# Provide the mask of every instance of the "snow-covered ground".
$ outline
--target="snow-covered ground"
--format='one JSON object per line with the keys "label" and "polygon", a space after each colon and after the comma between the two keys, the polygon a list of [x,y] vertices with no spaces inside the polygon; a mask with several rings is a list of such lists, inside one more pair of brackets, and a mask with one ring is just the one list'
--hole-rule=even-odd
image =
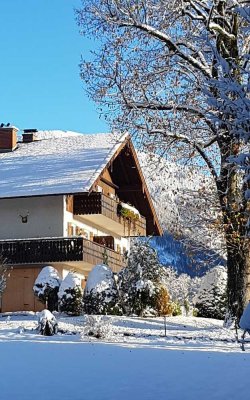
{"label": "snow-covered ground", "polygon": [[106,339],[97,339],[83,335],[85,322],[83,317],[59,317],[59,334],[52,337],[44,337],[37,334],[36,329],[38,316],[32,313],[25,315],[0,315],[0,352],[1,356],[0,371],[1,382],[0,391],[0,399],[37,400],[47,399],[60,400],[129,400],[162,400],[199,399],[206,400],[221,399],[244,399],[249,397],[248,386],[250,362],[250,344],[243,353],[234,338],[234,331],[222,328],[222,321],[189,317],[167,317],[167,329],[165,338],[163,318],[141,318],[107,317],[109,324],[107,329],[109,333]]}

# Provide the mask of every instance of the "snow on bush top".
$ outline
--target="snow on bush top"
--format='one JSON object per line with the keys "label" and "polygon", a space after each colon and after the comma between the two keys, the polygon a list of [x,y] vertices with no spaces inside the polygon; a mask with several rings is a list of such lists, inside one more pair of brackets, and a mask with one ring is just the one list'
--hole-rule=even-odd
{"label": "snow on bush top", "polygon": [[66,290],[75,289],[73,288],[80,287],[81,289],[81,279],[73,272],[69,272],[62,282],[61,283],[58,294],[58,298],[61,299],[65,293]]}
{"label": "snow on bush top", "polygon": [[56,318],[55,317],[49,310],[45,309],[39,313],[39,318],[38,316],[39,322],[40,323],[46,320],[54,322],[56,322]]}
{"label": "snow on bush top", "polygon": [[50,266],[45,266],[41,271],[36,279],[36,280],[34,284],[34,290],[40,289],[38,294],[42,295],[48,285],[50,288],[54,288],[59,286],[61,281],[60,276],[59,278],[58,272],[54,267]]}
{"label": "snow on bush top", "polygon": [[108,289],[113,285],[114,281],[114,276],[112,271],[107,265],[103,264],[100,264],[95,266],[89,274],[85,289],[85,294],[89,294],[92,291],[98,293],[100,293]]}

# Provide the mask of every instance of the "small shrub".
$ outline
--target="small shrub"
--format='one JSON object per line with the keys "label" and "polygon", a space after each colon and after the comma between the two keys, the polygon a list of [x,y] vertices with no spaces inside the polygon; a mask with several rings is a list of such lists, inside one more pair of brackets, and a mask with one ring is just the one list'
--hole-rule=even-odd
{"label": "small shrub", "polygon": [[34,284],[33,289],[34,293],[38,298],[48,309],[48,310],[53,311],[58,309],[58,296],[57,296],[61,280],[58,274],[58,272],[53,266],[47,266],[42,269],[37,278]]}
{"label": "small shrub", "polygon": [[42,335],[47,336],[51,336],[57,333],[58,329],[58,324],[56,319],[52,313],[48,310],[44,310],[40,313],[38,323],[38,332]]}
{"label": "small shrub", "polygon": [[182,315],[181,307],[179,303],[177,302],[172,302],[172,314],[173,316],[177,316]]}
{"label": "small shrub", "polygon": [[192,313],[193,316],[196,317],[198,316],[198,310],[195,308],[193,308]]}
{"label": "small shrub", "polygon": [[112,321],[106,317],[105,316],[97,315],[88,315],[86,316],[85,317],[85,323],[83,331],[83,336],[90,336],[94,337],[98,339],[103,339],[112,336],[113,330]]}
{"label": "small shrub", "polygon": [[73,272],[69,272],[62,282],[60,286],[58,294],[59,304],[59,310],[66,313],[70,315],[74,315],[76,316],[81,314],[82,310],[82,299],[83,291],[81,287],[81,281],[79,277]]}
{"label": "small shrub", "polygon": [[173,306],[171,300],[170,302],[170,297],[166,288],[162,286],[161,286],[158,293],[157,292],[156,301],[156,307],[158,316],[162,316],[171,315],[173,311]]}

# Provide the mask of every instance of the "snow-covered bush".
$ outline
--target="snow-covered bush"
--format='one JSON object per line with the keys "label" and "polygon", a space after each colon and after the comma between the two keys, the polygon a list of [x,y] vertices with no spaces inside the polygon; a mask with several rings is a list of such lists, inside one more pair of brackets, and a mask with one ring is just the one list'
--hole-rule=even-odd
{"label": "snow-covered bush", "polygon": [[88,314],[113,314],[117,313],[118,291],[116,283],[113,272],[108,266],[104,264],[100,264],[95,266],[89,274],[86,285],[83,298],[83,311]]}
{"label": "snow-covered bush", "polygon": [[165,270],[159,262],[156,251],[150,246],[148,242],[137,240],[133,245],[127,261],[127,265],[119,274],[119,290],[121,303],[124,311],[127,315],[135,314],[138,315],[143,315],[148,314],[148,310],[152,310],[152,314],[157,314],[157,297],[161,288]]}
{"label": "snow-covered bush", "polygon": [[199,290],[195,298],[195,306],[197,310],[197,316],[211,318],[223,319],[225,317],[226,309],[226,296],[227,274],[226,270],[223,266],[213,267],[210,271],[209,270],[206,274],[201,280],[201,285]]}
{"label": "snow-covered bush", "polygon": [[98,339],[101,338],[107,338],[111,336],[112,336],[113,330],[112,320],[111,320],[104,316],[98,315],[87,315],[86,317],[85,315],[85,320],[83,332],[83,336],[92,336]]}
{"label": "snow-covered bush", "polygon": [[51,336],[57,333],[58,329],[58,324],[56,319],[52,313],[48,310],[44,309],[39,315],[38,324],[38,332],[43,335],[46,336]]}
{"label": "snow-covered bush", "polygon": [[51,311],[57,310],[58,306],[58,298],[57,296],[61,280],[58,274],[58,272],[53,266],[47,266],[42,269],[37,278],[34,284],[33,289],[34,293],[38,298],[41,302],[45,304],[46,308]]}
{"label": "snow-covered bush", "polygon": [[69,272],[61,283],[58,294],[59,306],[59,310],[68,314],[73,315],[80,315],[82,310],[82,301],[83,291],[81,287],[81,279],[73,272]]}

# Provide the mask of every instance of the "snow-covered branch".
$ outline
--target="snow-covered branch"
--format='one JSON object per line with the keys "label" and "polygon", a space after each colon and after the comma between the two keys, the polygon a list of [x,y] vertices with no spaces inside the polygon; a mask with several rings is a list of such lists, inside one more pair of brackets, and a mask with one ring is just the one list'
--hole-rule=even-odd
{"label": "snow-covered branch", "polygon": [[[217,187],[217,194],[222,218],[221,222],[224,235],[230,273],[228,281],[229,307],[234,316],[243,310],[243,298],[246,288],[244,283],[250,256],[246,238],[249,184],[249,167],[241,165],[240,171],[230,157],[239,157],[241,153],[248,154],[243,147],[249,145],[249,63],[249,42],[250,16],[248,2],[232,0],[227,1],[185,0],[181,1],[143,0],[131,2],[120,0],[82,0],[83,8],[79,14],[81,27],[87,35],[92,34],[98,39],[102,36],[102,44],[93,61],[82,63],[82,77],[88,86],[89,95],[100,105],[101,111],[111,123],[114,130],[128,130],[139,144],[150,150],[174,160],[191,165],[195,168],[206,167],[206,175],[209,170]],[[235,304],[239,305],[236,311]]]}
{"label": "snow-covered branch", "polygon": [[149,25],[140,23],[135,21],[133,22],[124,22],[126,21],[118,23],[120,27],[129,27],[138,29],[148,34],[156,39],[161,41],[167,46],[169,50],[177,55],[185,61],[201,72],[208,77],[212,77],[210,69],[205,65],[200,62],[193,56],[182,51],[171,38],[171,37]]}

